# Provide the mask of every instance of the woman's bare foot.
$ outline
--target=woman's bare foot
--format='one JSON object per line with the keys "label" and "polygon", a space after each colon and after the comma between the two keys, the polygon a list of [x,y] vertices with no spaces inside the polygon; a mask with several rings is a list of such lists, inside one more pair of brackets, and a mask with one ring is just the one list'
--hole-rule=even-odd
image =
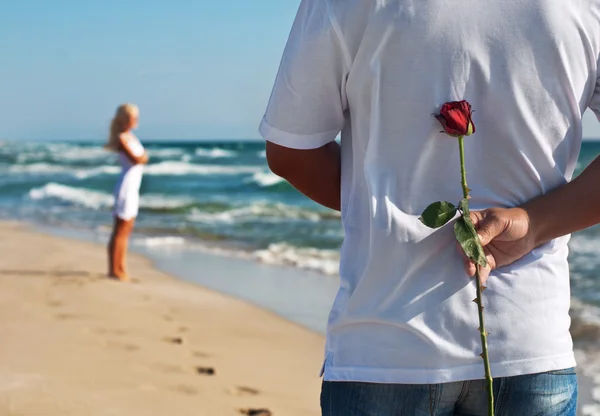
{"label": "woman's bare foot", "polygon": [[128,282],[131,280],[128,274],[122,274],[118,275],[113,273],[109,273],[108,276],[111,279],[120,280],[118,281],[124,282]]}

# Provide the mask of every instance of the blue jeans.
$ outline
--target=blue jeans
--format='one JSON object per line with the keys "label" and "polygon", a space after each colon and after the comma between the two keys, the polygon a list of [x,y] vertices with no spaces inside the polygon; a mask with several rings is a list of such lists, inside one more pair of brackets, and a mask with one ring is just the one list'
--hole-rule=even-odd
{"label": "blue jeans", "polygon": [[[322,416],[487,416],[487,396],[485,379],[444,384],[422,385],[376,384],[352,382],[323,382],[321,400]],[[494,379],[495,416],[576,416],[578,386],[575,369],[569,369],[537,374]]]}

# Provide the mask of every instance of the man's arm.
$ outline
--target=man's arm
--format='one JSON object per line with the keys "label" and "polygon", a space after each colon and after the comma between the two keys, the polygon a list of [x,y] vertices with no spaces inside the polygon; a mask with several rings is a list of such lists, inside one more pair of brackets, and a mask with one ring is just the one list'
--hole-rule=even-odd
{"label": "man's arm", "polygon": [[559,188],[543,196],[537,198],[523,205],[523,209],[528,213],[535,245],[538,246],[558,237],[578,231],[600,223],[600,157],[591,163],[581,174],[570,183]]}
{"label": "man's arm", "polygon": [[[593,162],[573,181],[526,203],[520,207],[507,209],[495,208],[471,213],[481,241],[485,248],[489,265],[493,269],[514,263],[535,248],[554,239],[600,223],[600,157]],[[475,275],[475,265],[465,258],[467,274]],[[489,269],[481,271],[484,280],[489,273]]]}
{"label": "man's arm", "polygon": [[340,145],[336,142],[331,142],[320,148],[308,150],[299,150],[284,147],[267,141],[266,150],[269,167],[275,174],[285,179],[303,194],[320,204],[332,209],[340,211],[341,159]]}

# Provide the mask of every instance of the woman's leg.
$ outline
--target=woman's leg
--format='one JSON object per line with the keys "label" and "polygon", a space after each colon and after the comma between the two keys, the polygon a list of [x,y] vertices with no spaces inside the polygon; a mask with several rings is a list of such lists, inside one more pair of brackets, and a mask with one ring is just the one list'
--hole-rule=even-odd
{"label": "woman's leg", "polygon": [[116,278],[122,281],[127,281],[129,277],[126,270],[126,258],[129,238],[134,227],[135,219],[124,220],[115,216],[113,231],[110,238],[108,246],[108,250],[109,276]]}

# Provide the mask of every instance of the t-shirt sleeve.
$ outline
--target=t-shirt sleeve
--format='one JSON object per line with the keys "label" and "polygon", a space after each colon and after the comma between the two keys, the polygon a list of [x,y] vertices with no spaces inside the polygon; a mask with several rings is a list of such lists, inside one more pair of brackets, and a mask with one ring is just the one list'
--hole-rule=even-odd
{"label": "t-shirt sleeve", "polygon": [[347,107],[345,92],[345,81],[349,65],[348,55],[344,49],[338,28],[329,12],[326,0],[303,0],[301,4],[287,43],[269,102],[259,130],[265,140],[290,148],[301,149],[312,149],[321,147],[334,140],[344,125],[344,114]]}

